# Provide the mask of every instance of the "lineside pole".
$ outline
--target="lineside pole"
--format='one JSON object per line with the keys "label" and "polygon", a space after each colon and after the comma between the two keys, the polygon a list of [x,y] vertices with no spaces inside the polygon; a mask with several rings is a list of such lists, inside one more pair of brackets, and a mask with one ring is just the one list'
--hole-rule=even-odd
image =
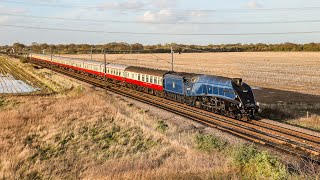
{"label": "lineside pole", "polygon": [[[52,63],[53,57],[52,47],[50,47],[51,60],[51,65]],[[53,73],[53,69],[52,64],[51,67],[51,76]]]}
{"label": "lineside pole", "polygon": [[172,57],[171,61],[172,67],[172,73],[173,71],[173,66],[174,54],[173,47],[171,47],[171,53]]}
{"label": "lineside pole", "polygon": [[107,85],[106,80],[106,51],[104,48],[104,76],[105,86],[105,90],[106,88],[106,83]]}
{"label": "lineside pole", "polygon": [[30,45],[30,62],[32,59],[32,47]]}
{"label": "lineside pole", "polygon": [[91,62],[92,60],[93,47],[91,45]]}

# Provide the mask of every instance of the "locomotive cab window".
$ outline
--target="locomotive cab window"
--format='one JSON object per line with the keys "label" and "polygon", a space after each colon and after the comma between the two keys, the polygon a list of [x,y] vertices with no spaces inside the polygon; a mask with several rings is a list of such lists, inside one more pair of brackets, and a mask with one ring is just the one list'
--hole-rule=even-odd
{"label": "locomotive cab window", "polygon": [[224,89],[223,88],[219,88],[219,95],[224,96]]}
{"label": "locomotive cab window", "polygon": [[213,87],[213,94],[218,95],[219,93],[219,88],[214,86]]}
{"label": "locomotive cab window", "polygon": [[208,94],[213,94],[213,87],[211,85],[207,85]]}

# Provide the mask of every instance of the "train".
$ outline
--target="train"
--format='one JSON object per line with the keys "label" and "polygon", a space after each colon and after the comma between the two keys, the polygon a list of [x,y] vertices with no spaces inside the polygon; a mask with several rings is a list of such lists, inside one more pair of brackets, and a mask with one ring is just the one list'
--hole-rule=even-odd
{"label": "train", "polygon": [[44,64],[57,67],[99,79],[104,79],[111,83],[115,83],[128,88],[147,93],[184,104],[225,116],[240,120],[249,120],[254,119],[256,114],[261,112],[259,102],[256,102],[254,94],[251,87],[247,84],[243,82],[241,78],[231,78],[219,76],[193,73],[168,71],[135,66],[129,66],[121,64],[106,63],[97,61],[71,58],[40,54],[29,54],[31,60],[37,63]]}

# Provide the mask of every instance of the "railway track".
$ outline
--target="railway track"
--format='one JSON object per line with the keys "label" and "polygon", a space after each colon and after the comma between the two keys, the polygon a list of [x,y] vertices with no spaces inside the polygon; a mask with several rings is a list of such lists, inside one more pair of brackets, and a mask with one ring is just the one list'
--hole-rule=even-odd
{"label": "railway track", "polygon": [[[203,110],[183,104],[175,102],[149,94],[137,91],[101,80],[58,68],[49,67],[52,70],[98,87],[105,88],[109,91],[142,102],[165,110],[190,119],[210,127],[216,128],[253,142],[272,147],[285,152],[299,156],[299,157],[308,159],[313,161],[320,162],[320,137],[286,128],[255,120],[249,122],[245,122],[222,116]],[[39,65],[47,67],[42,64]]]}

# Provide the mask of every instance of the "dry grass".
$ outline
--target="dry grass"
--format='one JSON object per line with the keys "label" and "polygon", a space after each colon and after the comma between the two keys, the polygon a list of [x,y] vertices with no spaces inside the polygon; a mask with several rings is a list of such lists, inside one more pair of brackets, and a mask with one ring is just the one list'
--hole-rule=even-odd
{"label": "dry grass", "polygon": [[[6,179],[72,179],[76,178],[89,179],[212,179],[240,179],[248,175],[241,172],[241,166],[234,164],[232,153],[239,151],[238,146],[230,145],[222,139],[218,139],[213,136],[199,136],[200,129],[190,129],[186,130],[152,115],[119,97],[88,89],[79,92],[76,88],[65,95],[58,95],[50,97],[12,97],[1,101],[0,114],[0,177]],[[262,154],[262,168],[269,166],[270,157]],[[250,175],[256,177],[256,169],[245,166]],[[248,159],[248,164],[257,161]],[[315,178],[317,172],[310,175]]]}
{"label": "dry grass", "polygon": [[[319,86],[320,88],[320,52],[242,52],[240,53],[213,53],[175,54],[174,62],[176,71],[180,71],[220,75],[230,77],[241,77],[252,86],[256,86],[293,91],[310,94],[320,95]],[[108,54],[107,59],[108,61],[130,65],[135,65],[168,70],[171,69],[171,65],[167,62],[171,60],[171,54],[129,54],[125,55],[117,54]],[[79,58],[90,59],[90,55],[64,55],[67,56]],[[103,61],[103,55],[93,55],[93,59]]]}
{"label": "dry grass", "polygon": [[12,98],[6,101],[6,106],[1,108],[0,115],[1,128],[0,133],[0,178],[28,179],[39,178],[47,179],[51,177],[60,178],[86,178],[90,179],[97,178],[146,178],[157,177],[161,178],[170,177],[194,177],[209,178],[215,176],[236,178],[236,172],[228,167],[228,158],[216,151],[209,154],[199,152],[193,148],[193,135],[181,133],[180,137],[185,141],[175,139],[173,133],[177,130],[173,128],[166,130],[165,134],[156,130],[157,119],[147,115],[142,111],[129,106],[124,102],[117,103],[118,99],[93,92],[88,92],[70,97],[54,97]]}
{"label": "dry grass", "polygon": [[311,115],[310,117],[306,117],[293,120],[289,121],[287,121],[291,124],[297,125],[302,127],[306,127],[312,129],[314,129],[320,131],[320,116],[316,115]]}

